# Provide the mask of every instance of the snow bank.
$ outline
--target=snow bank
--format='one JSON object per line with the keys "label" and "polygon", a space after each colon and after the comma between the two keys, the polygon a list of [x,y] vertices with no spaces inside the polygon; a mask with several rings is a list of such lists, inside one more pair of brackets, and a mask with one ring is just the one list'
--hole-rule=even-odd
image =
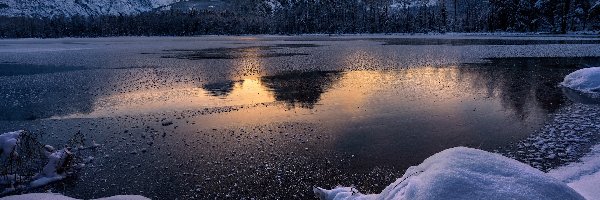
{"label": "snow bank", "polygon": [[[4,200],[33,200],[31,199],[40,200],[78,200],[78,199],[73,198],[54,193],[29,193],[31,194],[27,194],[10,196],[2,198]],[[117,195],[119,196],[115,196],[97,199],[95,200],[148,200],[150,199],[142,196],[132,195]]]}
{"label": "snow bank", "polygon": [[586,68],[578,70],[566,76],[561,84],[562,86],[578,91],[588,94],[595,94],[597,98],[600,93],[600,67],[593,67],[591,68]]}
{"label": "snow bank", "polygon": [[536,169],[515,160],[496,154],[474,149],[462,147],[458,147],[445,150],[428,158],[420,165],[411,167],[405,172],[404,176],[384,189],[382,193],[375,195],[363,195],[352,189],[339,187],[332,190],[327,190],[320,188],[314,188],[315,194],[322,199],[332,200],[355,199],[391,199],[493,199],[584,199],[581,195],[564,183]]}
{"label": "snow bank", "polygon": [[596,145],[598,146],[593,147],[591,152],[580,160],[580,162],[574,163],[549,171],[547,174],[558,179],[566,183],[578,192],[588,200],[600,199],[600,191],[598,188],[600,185],[600,145]]}

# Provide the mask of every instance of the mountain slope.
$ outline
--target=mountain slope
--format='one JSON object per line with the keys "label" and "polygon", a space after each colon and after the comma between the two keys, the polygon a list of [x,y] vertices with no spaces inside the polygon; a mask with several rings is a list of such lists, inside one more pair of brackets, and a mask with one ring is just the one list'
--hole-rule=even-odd
{"label": "mountain slope", "polygon": [[[35,17],[70,16],[78,15],[87,16],[110,15],[127,15],[156,10],[174,10],[178,11],[199,10],[222,10],[242,7],[247,10],[253,7],[259,10],[265,9],[269,12],[281,7],[285,5],[292,6],[294,1],[282,0],[228,0],[131,0],[0,0],[0,16],[18,16]],[[435,6],[438,0],[392,0],[391,8],[397,8],[427,6]],[[300,2],[308,0],[295,0]],[[353,0],[361,2],[364,0]]]}
{"label": "mountain slope", "polygon": [[0,15],[5,16],[17,16],[40,17],[48,17],[60,15],[70,16],[77,15],[77,14],[86,16],[95,15],[109,15],[130,14],[134,14],[164,7],[176,2],[178,0],[0,0]]}

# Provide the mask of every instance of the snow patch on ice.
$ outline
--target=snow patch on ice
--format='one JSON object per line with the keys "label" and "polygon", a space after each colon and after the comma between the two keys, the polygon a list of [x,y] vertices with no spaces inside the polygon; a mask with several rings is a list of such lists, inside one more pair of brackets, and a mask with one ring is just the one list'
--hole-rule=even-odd
{"label": "snow patch on ice", "polygon": [[561,84],[563,86],[575,90],[588,94],[592,94],[595,97],[600,97],[600,67],[592,67],[590,68],[586,68],[578,70],[566,76]]}
{"label": "snow patch on ice", "polygon": [[402,177],[384,189],[379,195],[364,195],[353,189],[341,187],[331,190],[316,188],[314,190],[317,196],[322,199],[332,200],[353,199],[451,199],[584,199],[581,195],[564,183],[538,170],[518,161],[497,154],[464,147],[458,147],[445,150],[426,159],[422,164],[409,168]]}

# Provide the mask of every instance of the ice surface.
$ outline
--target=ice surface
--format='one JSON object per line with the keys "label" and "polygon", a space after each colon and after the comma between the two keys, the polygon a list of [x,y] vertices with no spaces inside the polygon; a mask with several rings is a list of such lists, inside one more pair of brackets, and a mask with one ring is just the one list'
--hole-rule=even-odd
{"label": "ice surface", "polygon": [[405,172],[404,176],[385,188],[381,194],[375,195],[363,195],[352,189],[339,187],[333,190],[315,189],[315,193],[322,199],[340,200],[345,199],[584,199],[581,195],[564,183],[536,169],[512,159],[496,154],[480,150],[462,147],[457,147],[442,151],[428,158],[420,165],[411,167]]}
{"label": "ice surface", "polygon": [[558,179],[566,183],[578,192],[588,200],[600,199],[600,190],[598,190],[598,186],[600,186],[600,145],[596,145],[598,146],[593,147],[591,152],[580,160],[580,162],[572,163],[566,166],[561,167],[552,170],[548,172],[549,175]]}
{"label": "ice surface", "polygon": [[24,48],[4,49],[0,49],[0,53],[32,53],[51,52],[70,51],[78,51],[90,49],[91,48],[65,48],[57,47],[43,48],[39,48],[33,47],[35,48]]}
{"label": "ice surface", "polygon": [[[31,193],[29,194],[16,195],[12,196],[4,197],[3,200],[33,200],[31,199],[40,200],[77,200],[77,199],[61,195],[62,194],[50,193]],[[147,200],[150,199],[142,196],[134,195],[117,195],[117,196],[95,199],[98,200]]]}
{"label": "ice surface", "polygon": [[592,67],[590,68],[586,68],[578,70],[566,76],[564,80],[561,85],[568,88],[579,91],[584,93],[593,94],[597,96],[600,92],[600,67]]}

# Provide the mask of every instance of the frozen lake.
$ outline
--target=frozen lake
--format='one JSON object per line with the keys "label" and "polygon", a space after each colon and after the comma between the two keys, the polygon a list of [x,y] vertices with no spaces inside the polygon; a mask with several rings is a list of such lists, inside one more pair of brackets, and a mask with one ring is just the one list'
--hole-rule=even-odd
{"label": "frozen lake", "polygon": [[[40,188],[78,198],[93,198],[121,194],[136,194],[155,199],[169,199],[174,196],[184,199],[242,199],[246,198],[275,199],[312,198],[312,186],[356,185],[361,192],[378,192],[403,174],[405,169],[442,150],[460,145],[489,150],[515,151],[512,146],[543,128],[556,112],[578,103],[569,99],[558,85],[565,75],[585,66],[600,66],[600,38],[579,36],[469,36],[465,35],[415,36],[367,35],[363,36],[269,36],[135,37],[88,39],[34,39],[0,40],[0,132],[22,129],[42,133],[44,142],[55,145],[63,144],[77,131],[103,145],[94,153],[96,158],[76,175],[64,181]],[[538,168],[549,169],[563,162],[540,162]]]}

